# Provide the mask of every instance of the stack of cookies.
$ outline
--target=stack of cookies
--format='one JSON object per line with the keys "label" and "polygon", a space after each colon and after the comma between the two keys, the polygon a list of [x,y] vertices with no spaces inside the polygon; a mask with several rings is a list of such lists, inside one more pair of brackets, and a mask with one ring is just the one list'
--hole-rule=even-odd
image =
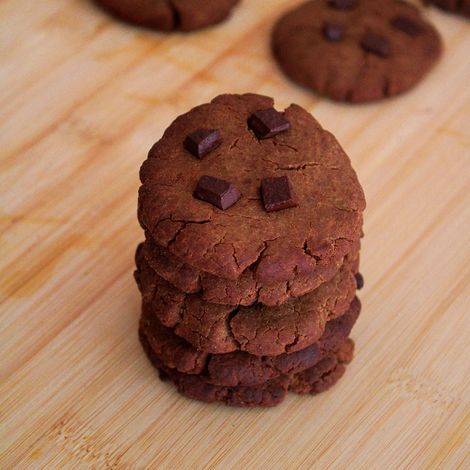
{"label": "stack of cookies", "polygon": [[180,393],[199,400],[242,406],[272,406],[282,401],[288,391],[313,394],[326,390],[342,376],[345,364],[352,359],[354,345],[349,335],[361,308],[355,292],[363,283],[358,271],[360,242],[365,204],[364,194],[348,158],[332,134],[324,130],[310,114],[297,105],[292,105],[283,112],[276,112],[272,98],[252,94],[240,95],[223,95],[177,118],[151,150],[141,169],[138,216],[145,233],[145,241],[137,248],[135,276],[143,298],[140,337],[145,351],[162,378],[173,382]]}

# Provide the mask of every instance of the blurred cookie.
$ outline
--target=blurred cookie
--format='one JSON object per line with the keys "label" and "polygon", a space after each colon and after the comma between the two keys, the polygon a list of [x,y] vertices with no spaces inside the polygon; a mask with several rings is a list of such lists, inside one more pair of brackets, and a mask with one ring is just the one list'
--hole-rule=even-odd
{"label": "blurred cookie", "polygon": [[412,4],[399,0],[312,0],[285,14],[275,26],[272,35],[272,47],[274,55],[283,71],[295,81],[333,100],[357,103],[379,100],[405,92],[421,81],[434,65],[440,56],[442,48],[440,36],[434,27],[422,17],[419,10]]}
{"label": "blurred cookie", "polygon": [[202,2],[198,0],[94,0],[100,5],[119,18],[131,23],[163,31],[190,31],[204,28],[222,21],[228,17],[233,7],[237,4],[239,0],[206,0]]}

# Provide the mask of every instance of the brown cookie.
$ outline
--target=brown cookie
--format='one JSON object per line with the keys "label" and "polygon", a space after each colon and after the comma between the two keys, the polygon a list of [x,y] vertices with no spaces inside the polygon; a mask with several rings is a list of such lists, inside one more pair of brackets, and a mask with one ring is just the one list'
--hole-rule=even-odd
{"label": "brown cookie", "polygon": [[[196,269],[226,279],[237,280],[250,267],[258,286],[288,283],[296,277],[313,275],[321,262],[333,263],[335,247],[343,240],[351,244],[358,242],[362,232],[362,213],[365,207],[364,194],[348,158],[334,137],[320,126],[310,114],[298,106],[292,105],[283,113],[275,113],[272,98],[252,94],[242,95],[223,95],[177,118],[151,150],[140,171],[142,185],[139,192],[139,221],[150,234],[155,243]],[[286,176],[295,194],[297,206],[273,212],[267,211],[259,189],[264,178]],[[202,177],[207,175],[223,181],[219,186],[221,193],[214,192],[212,201],[202,201],[193,194]],[[191,135],[215,136],[215,129],[222,140],[215,149],[206,154],[210,139],[192,141],[193,154],[184,143]],[[241,194],[241,198],[224,211],[217,206],[230,184]]]}
{"label": "brown cookie", "polygon": [[289,385],[289,391],[301,394],[317,394],[326,391],[334,385],[341,378],[345,371],[344,363],[348,363],[352,360],[354,352],[354,342],[350,339],[346,339],[334,353],[327,356],[315,366],[311,368],[294,375]]}
{"label": "brown cookie", "polygon": [[428,4],[432,4],[444,10],[455,13],[463,15],[470,18],[470,0],[424,0],[424,3]]}
{"label": "brown cookie", "polygon": [[323,284],[316,290],[292,301],[276,307],[268,307],[258,304],[248,307],[236,307],[212,304],[204,301],[197,294],[188,295],[178,290],[157,275],[149,266],[144,257],[139,257],[136,279],[143,296],[143,301],[166,327],[173,328],[176,334],[185,339],[200,351],[219,354],[240,350],[255,355],[277,355],[287,352],[294,352],[305,348],[318,340],[323,333],[327,321],[340,316],[347,311],[355,296],[356,284],[353,267],[357,264],[355,260],[347,260],[332,280]]}
{"label": "brown cookie", "polygon": [[420,11],[412,4],[399,0],[358,0],[354,1],[326,0],[312,0],[289,12],[278,21],[272,33],[272,47],[274,55],[284,72],[295,81],[334,100],[358,103],[378,100],[405,92],[423,79],[441,55],[442,45],[440,37],[435,28],[421,16]]}
{"label": "brown cookie", "polygon": [[347,312],[340,317],[327,323],[324,332],[319,341],[304,349],[296,352],[274,356],[254,356],[241,351],[225,354],[210,354],[199,351],[192,347],[188,342],[174,334],[172,330],[162,325],[149,308],[144,308],[140,324],[140,328],[146,337],[153,351],[164,367],[187,374],[198,375],[204,375],[209,384],[234,387],[242,385],[247,386],[259,385],[282,375],[291,376],[314,366],[332,350],[338,347],[349,335],[359,315],[361,306],[357,297]]}
{"label": "brown cookie", "polygon": [[289,389],[297,393],[307,394],[315,394],[326,390],[336,383],[343,374],[345,370],[343,362],[348,362],[352,359],[353,349],[353,341],[347,338],[344,343],[338,347],[337,351],[332,352],[313,367],[290,377],[283,375],[259,385],[251,387],[246,386],[230,387],[212,385],[202,376],[185,374],[164,367],[158,358],[153,352],[144,334],[141,330],[139,334],[145,352],[154,366],[159,369],[161,380],[169,380],[174,383],[181,394],[190,398],[210,403],[221,403],[233,406],[249,407],[260,406],[266,407],[278,405],[285,397]]}
{"label": "brown cookie", "polygon": [[175,30],[184,31],[190,31],[200,29],[220,22],[226,19],[229,15],[232,9],[239,0],[206,0],[202,2],[199,0],[94,0],[117,17],[131,23],[163,31],[171,31]]}
{"label": "brown cookie", "polygon": [[210,303],[234,306],[238,305],[249,306],[256,302],[271,306],[276,306],[303,295],[312,291],[324,282],[328,281],[336,274],[343,263],[346,255],[354,256],[359,252],[360,242],[358,241],[353,244],[346,240],[339,240],[333,245],[329,246],[331,253],[318,260],[313,273],[295,276],[292,280],[262,285],[257,280],[252,266],[248,268],[235,280],[221,278],[205,272],[198,270],[183,262],[164,248],[155,244],[151,239],[147,239],[143,246],[143,256],[158,275],[180,290],[188,294],[198,293],[202,299]]}

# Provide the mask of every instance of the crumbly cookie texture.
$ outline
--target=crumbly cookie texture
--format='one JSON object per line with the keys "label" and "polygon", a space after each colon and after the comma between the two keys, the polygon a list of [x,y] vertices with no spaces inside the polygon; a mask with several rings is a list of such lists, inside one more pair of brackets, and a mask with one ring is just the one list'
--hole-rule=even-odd
{"label": "crumbly cookie texture", "polygon": [[116,16],[131,23],[163,31],[190,31],[204,28],[225,20],[239,0],[201,0],[94,0],[99,4]]}
{"label": "crumbly cookie texture", "polygon": [[254,355],[275,355],[302,350],[317,341],[323,334],[327,321],[340,316],[346,312],[354,298],[356,290],[356,282],[352,266],[356,266],[356,261],[348,259],[333,278],[312,292],[292,301],[276,307],[268,307],[258,304],[248,307],[236,307],[213,304],[203,301],[198,294],[190,295],[184,294],[158,276],[148,265],[144,259],[137,263],[136,280],[141,290],[145,308],[151,309],[163,325],[174,330],[177,335],[185,339],[200,351],[219,354],[242,350]]}
{"label": "crumbly cookie texture", "polygon": [[272,49],[275,57],[283,71],[293,80],[334,100],[358,103],[378,100],[399,94],[410,89],[423,79],[440,57],[442,49],[442,42],[436,29],[422,17],[420,11],[412,4],[399,0],[359,0],[352,2],[332,2],[328,0],[312,0],[289,12],[278,21],[272,32]]}
{"label": "crumbly cookie texture", "polygon": [[276,306],[306,294],[317,288],[323,283],[329,281],[338,271],[347,256],[354,257],[359,253],[360,241],[353,243],[346,240],[340,240],[323,252],[323,256],[318,260],[312,273],[304,274],[297,274],[292,280],[276,282],[269,284],[259,282],[255,274],[255,268],[251,267],[247,269],[235,280],[221,278],[203,271],[198,270],[183,262],[164,248],[154,243],[149,237],[146,241],[138,250],[138,256],[144,256],[147,262],[158,275],[183,292],[189,294],[198,293],[202,300],[211,303],[235,306],[239,305],[248,306],[257,302],[269,306]]}
{"label": "crumbly cookie texture", "polygon": [[159,370],[161,379],[173,382],[181,394],[190,398],[210,403],[221,403],[232,406],[249,407],[265,407],[274,406],[282,402],[289,390],[300,394],[316,394],[327,390],[341,378],[345,371],[344,364],[350,362],[353,356],[354,344],[351,339],[346,339],[336,350],[332,350],[328,355],[314,366],[290,377],[283,375],[256,386],[239,386],[231,387],[214,385],[208,382],[204,376],[184,374],[173,369],[166,368],[152,350],[144,333],[140,330],[139,335],[143,347],[152,364]]}
{"label": "crumbly cookie texture", "polygon": [[182,338],[178,337],[172,330],[162,325],[158,320],[151,309],[144,307],[140,325],[141,330],[145,335],[152,350],[164,367],[187,374],[196,375],[204,375],[209,383],[216,385],[233,387],[242,385],[249,386],[259,385],[282,375],[292,376],[314,366],[328,355],[329,351],[338,347],[349,335],[359,315],[361,306],[359,301],[356,297],[346,313],[340,317],[327,323],[324,333],[318,341],[305,349],[292,353],[275,356],[254,356],[241,351],[225,354],[210,354],[199,351]]}
{"label": "crumbly cookie texture", "polygon": [[[322,128],[310,114],[297,105],[292,105],[281,114],[291,126],[269,138],[259,139],[248,124],[250,117],[259,110],[272,109],[274,104],[271,98],[253,94],[242,95],[221,95],[208,104],[200,106],[177,118],[151,150],[140,171],[142,184],[139,194],[139,220],[154,242],[185,263],[200,271],[225,279],[238,280],[249,267],[259,286],[291,281],[298,276],[311,276],[326,257],[333,256],[335,247],[344,241],[352,245],[362,236],[362,213],[365,207],[364,194],[348,158],[334,137]],[[241,197],[233,206],[224,210],[194,197],[194,191],[200,178],[205,174],[231,183],[241,193]],[[260,193],[263,178],[286,176],[295,193],[297,206],[274,212],[266,212]],[[218,129],[223,143],[202,159],[197,158],[185,149],[183,142],[188,135],[201,128]]]}

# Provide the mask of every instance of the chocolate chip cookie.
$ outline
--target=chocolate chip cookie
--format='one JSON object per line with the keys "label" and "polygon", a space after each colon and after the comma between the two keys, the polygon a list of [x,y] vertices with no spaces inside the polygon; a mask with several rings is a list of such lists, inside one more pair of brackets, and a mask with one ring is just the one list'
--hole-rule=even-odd
{"label": "chocolate chip cookie", "polygon": [[183,339],[179,337],[170,329],[162,325],[153,313],[152,309],[144,308],[140,324],[141,330],[146,337],[154,353],[166,368],[173,369],[186,374],[199,375],[204,375],[210,384],[225,386],[252,386],[261,384],[283,375],[291,376],[314,366],[326,356],[328,352],[339,346],[349,335],[359,315],[361,306],[359,301],[356,297],[346,313],[340,317],[327,323],[325,330],[319,341],[306,348],[296,352],[274,356],[254,356],[241,351],[225,354],[209,354],[196,349]]}
{"label": "chocolate chip cookie", "polygon": [[434,65],[441,54],[442,46],[440,36],[434,27],[422,17],[418,9],[412,4],[399,0],[312,0],[289,12],[278,21],[272,33],[272,49],[275,57],[283,71],[295,81],[333,100],[357,103],[379,100],[405,92],[421,81]]}
{"label": "chocolate chip cookie", "polygon": [[[297,277],[314,275],[319,265],[334,263],[336,246],[344,242],[352,247],[362,236],[362,213],[365,207],[364,194],[349,159],[334,137],[322,128],[310,114],[297,105],[292,105],[283,112],[275,111],[272,98],[253,94],[240,95],[223,95],[177,118],[151,150],[140,171],[142,185],[139,192],[139,221],[154,243],[195,269],[225,279],[237,281],[249,268],[258,288],[279,283],[286,285]],[[205,131],[209,137],[216,130],[220,140],[216,148],[203,155],[198,152],[200,142],[193,142],[194,152],[188,151],[187,139],[199,131]],[[273,191],[261,191],[263,179],[286,177],[288,184]],[[205,188],[207,197],[203,201],[196,191],[205,175],[220,181],[211,188]],[[224,209],[217,206],[233,192],[232,186],[241,196]],[[290,188],[295,196],[295,206],[288,201],[291,195],[283,190]],[[269,211],[272,202],[281,210]],[[271,202],[265,197],[275,197]]]}
{"label": "chocolate chip cookie", "polygon": [[161,323],[192,344],[194,348],[204,352],[219,354],[240,350],[255,355],[274,355],[298,351],[305,348],[318,340],[323,334],[326,322],[344,314],[348,309],[355,296],[356,286],[355,273],[352,267],[356,265],[356,260],[347,260],[332,280],[323,284],[312,292],[290,302],[274,307],[268,307],[258,304],[248,307],[235,307],[213,304],[204,301],[196,294],[188,295],[178,290],[161,278],[150,268],[145,259],[138,253],[136,277],[146,308],[151,308]]}
{"label": "chocolate chip cookie", "polygon": [[206,0],[202,2],[198,0],[94,0],[99,4],[118,17],[131,23],[163,31],[171,31],[175,30],[184,31],[190,31],[200,29],[220,22],[226,19],[229,15],[233,7],[237,4],[239,0]]}

